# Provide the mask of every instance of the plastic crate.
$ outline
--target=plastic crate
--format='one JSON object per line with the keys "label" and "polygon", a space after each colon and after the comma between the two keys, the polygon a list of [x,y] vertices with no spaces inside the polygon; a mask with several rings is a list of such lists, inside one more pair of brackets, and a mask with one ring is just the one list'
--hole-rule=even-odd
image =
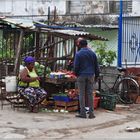
{"label": "plastic crate", "polygon": [[98,107],[100,99],[100,97],[94,97],[94,106],[93,104],[94,108],[95,109]]}
{"label": "plastic crate", "polygon": [[100,98],[100,107],[105,109],[113,111],[114,109],[115,111],[117,99],[117,95],[113,94],[105,93],[101,93],[99,94]]}
{"label": "plastic crate", "polygon": [[69,102],[74,100],[68,97],[69,96],[56,95],[52,97],[54,98],[53,99],[56,101],[62,101]]}
{"label": "plastic crate", "polygon": [[54,97],[53,95],[53,99],[56,101],[59,101],[60,100],[60,96],[55,95]]}

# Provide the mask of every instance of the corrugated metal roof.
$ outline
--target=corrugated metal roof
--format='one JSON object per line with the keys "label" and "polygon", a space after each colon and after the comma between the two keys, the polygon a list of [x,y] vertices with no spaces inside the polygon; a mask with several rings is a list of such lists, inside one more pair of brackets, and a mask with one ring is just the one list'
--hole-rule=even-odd
{"label": "corrugated metal roof", "polygon": [[99,40],[108,41],[108,39],[100,36],[91,34],[88,32],[79,31],[71,30],[52,30],[49,32],[54,33],[55,33],[59,34],[57,33],[70,36],[79,37],[79,36],[92,40]]}
{"label": "corrugated metal roof", "polygon": [[114,29],[118,29],[119,28],[118,25],[83,25],[79,27],[93,28],[91,27],[98,28],[105,28]]}
{"label": "corrugated metal roof", "polygon": [[81,35],[89,35],[91,33],[81,31],[71,30],[53,30],[50,32],[55,32],[59,33],[66,34],[74,36]]}
{"label": "corrugated metal roof", "polygon": [[9,24],[11,24],[21,28],[24,28],[35,29],[35,28],[34,24],[32,20],[22,19],[6,18],[0,18],[0,20],[8,23]]}
{"label": "corrugated metal roof", "polygon": [[39,28],[47,28],[56,30],[56,29],[60,30],[58,29],[72,30],[76,30],[80,31],[83,29],[80,27],[68,27],[60,25],[47,25],[43,23],[35,23],[34,25]]}
{"label": "corrugated metal roof", "polygon": [[[106,41],[109,40],[100,36],[91,34],[88,32],[86,32],[74,30],[71,27],[71,30],[66,27],[62,26],[63,27],[60,31],[60,29],[53,29],[50,27],[49,29],[49,26],[44,24],[45,23],[35,22],[34,21],[27,19],[23,19],[7,18],[0,18],[0,20],[7,23],[8,24],[16,26],[14,27],[29,29],[37,29],[38,27],[38,26],[35,26],[39,24],[39,27],[41,30],[44,31],[48,30],[50,33],[57,33],[59,35],[63,35],[63,37],[67,35],[67,36],[75,38],[80,36],[88,39],[98,40],[102,40]],[[51,26],[54,27],[54,26],[55,25]]]}

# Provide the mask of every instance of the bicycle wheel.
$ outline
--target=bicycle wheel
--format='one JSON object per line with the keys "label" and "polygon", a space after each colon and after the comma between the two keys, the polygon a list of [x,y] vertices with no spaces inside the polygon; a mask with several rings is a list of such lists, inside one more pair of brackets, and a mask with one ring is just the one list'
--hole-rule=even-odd
{"label": "bicycle wheel", "polygon": [[125,104],[135,103],[136,100],[139,94],[139,85],[136,80],[135,80],[132,78],[127,77],[122,79],[120,79],[122,80],[117,83],[116,84],[115,88],[114,89],[115,93],[117,94],[120,101]]}

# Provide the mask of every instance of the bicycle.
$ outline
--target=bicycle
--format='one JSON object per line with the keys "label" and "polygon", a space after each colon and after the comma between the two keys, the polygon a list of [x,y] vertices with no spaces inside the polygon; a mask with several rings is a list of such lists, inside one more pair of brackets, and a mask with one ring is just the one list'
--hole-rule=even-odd
{"label": "bicycle", "polygon": [[[135,96],[135,98],[137,98],[139,95],[139,91],[140,87],[138,83],[135,79],[136,79],[136,76],[127,73],[127,68],[124,68],[120,67],[116,69],[120,72],[117,74],[116,75],[115,82],[114,82],[112,87],[109,86],[105,81],[103,77],[104,77],[104,73],[101,73],[99,79],[99,91],[102,92],[110,92],[117,95],[118,99],[118,101],[122,101],[120,102],[126,104],[135,103],[135,100],[132,96],[132,92]],[[102,84],[104,84],[107,88],[102,89]],[[115,75],[114,73],[113,75]]]}

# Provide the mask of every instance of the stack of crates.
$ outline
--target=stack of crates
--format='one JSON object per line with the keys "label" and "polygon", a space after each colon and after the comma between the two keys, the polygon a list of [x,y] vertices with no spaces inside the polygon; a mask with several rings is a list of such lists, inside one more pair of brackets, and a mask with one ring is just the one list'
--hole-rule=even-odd
{"label": "stack of crates", "polygon": [[100,96],[100,107],[105,109],[113,111],[114,109],[115,111],[117,100],[117,95],[116,95],[112,93],[106,92],[105,92],[98,93],[98,96]]}
{"label": "stack of crates", "polygon": [[79,106],[78,107],[79,103],[78,105],[78,99],[71,99],[67,94],[63,93],[59,94],[61,93],[58,94],[53,96],[54,101],[55,105],[55,109],[61,110],[62,109],[69,111],[77,111]]}
{"label": "stack of crates", "polygon": [[61,110],[62,109],[69,111],[77,111],[78,109],[78,100],[74,100],[76,101],[67,101],[69,102],[63,101],[55,101],[55,109]]}

